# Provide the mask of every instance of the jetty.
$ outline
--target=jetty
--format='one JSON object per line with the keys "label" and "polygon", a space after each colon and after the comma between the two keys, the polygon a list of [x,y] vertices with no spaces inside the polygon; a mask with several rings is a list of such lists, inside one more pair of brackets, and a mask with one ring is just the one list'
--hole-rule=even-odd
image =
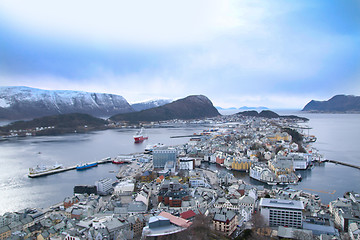
{"label": "jetty", "polygon": [[338,164],[350,167],[355,168],[360,170],[360,166],[355,165],[347,163],[334,160],[325,160],[322,162],[328,162],[336,164]]}
{"label": "jetty", "polygon": [[[41,177],[49,175],[51,175],[76,169],[77,165],[74,166],[64,167],[52,170],[42,172],[38,173],[28,174],[28,177],[33,178]],[[107,158],[101,159],[101,160],[89,163],[90,164],[96,163],[99,164],[111,163],[112,161],[113,160],[109,157]]]}
{"label": "jetty", "polygon": [[192,135],[188,135],[176,136],[170,136],[170,138],[178,138],[193,137],[200,137],[204,135],[192,134]]}

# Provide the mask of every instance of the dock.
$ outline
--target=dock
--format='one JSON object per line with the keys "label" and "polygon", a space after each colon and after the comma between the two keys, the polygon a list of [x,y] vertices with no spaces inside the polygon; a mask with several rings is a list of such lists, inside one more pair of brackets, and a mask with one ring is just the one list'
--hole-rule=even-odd
{"label": "dock", "polygon": [[322,162],[328,162],[336,164],[338,164],[350,167],[355,168],[360,170],[360,166],[355,165],[347,163],[334,160],[325,160]]}
{"label": "dock", "polygon": [[[76,169],[77,165],[73,166],[65,167],[62,168],[51,170],[39,173],[33,174],[28,174],[28,177],[33,178],[41,177],[44,176],[51,175]],[[113,160],[109,157],[101,160],[89,163],[90,164],[96,163],[99,164],[111,163],[112,161]]]}
{"label": "dock", "polygon": [[189,135],[175,136],[170,136],[170,138],[177,138],[192,137],[200,137],[204,135],[191,134],[193,135]]}

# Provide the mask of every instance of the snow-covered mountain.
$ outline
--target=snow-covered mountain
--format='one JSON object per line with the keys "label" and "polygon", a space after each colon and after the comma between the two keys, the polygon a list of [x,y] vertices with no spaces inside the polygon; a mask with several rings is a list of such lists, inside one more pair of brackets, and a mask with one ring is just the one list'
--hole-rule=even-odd
{"label": "snow-covered mountain", "polygon": [[133,112],[134,110],[123,96],[101,93],[94,93],[78,91],[62,90],[44,90],[26,87],[0,87],[0,119],[7,119],[11,120],[26,119],[50,115],[70,113],[85,113],[99,117],[107,117],[121,113]]}
{"label": "snow-covered mountain", "polygon": [[156,107],[162,106],[171,102],[173,101],[169,99],[158,99],[156,100],[152,100],[144,102],[137,103],[131,104],[131,107],[136,111],[140,111]]}

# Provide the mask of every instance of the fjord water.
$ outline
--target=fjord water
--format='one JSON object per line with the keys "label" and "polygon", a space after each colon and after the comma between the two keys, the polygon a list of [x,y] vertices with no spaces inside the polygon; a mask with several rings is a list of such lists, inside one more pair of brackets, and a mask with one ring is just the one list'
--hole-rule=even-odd
{"label": "fjord water", "polygon": [[94,132],[86,134],[70,134],[59,136],[33,137],[28,137],[18,138],[0,142],[0,214],[10,211],[15,211],[23,209],[27,207],[48,207],[53,204],[61,202],[65,197],[73,195],[73,189],[74,185],[93,185],[97,180],[106,177],[116,180],[116,174],[120,166],[110,163],[82,171],[73,170],[53,175],[37,178],[28,178],[28,169],[37,165],[51,165],[58,163],[64,166],[73,166],[80,163],[92,162],[98,160],[108,157],[115,157],[122,154],[126,154],[143,152],[147,144],[163,143],[167,145],[176,145],[186,143],[190,138],[170,138],[170,136],[191,135],[195,132],[201,131],[204,127],[190,127],[186,128],[160,128],[146,129],[146,133],[150,138],[139,144],[134,144],[133,136],[137,130],[133,129],[109,130]]}
{"label": "fjord water", "polygon": [[[114,157],[120,154],[142,152],[148,143],[163,143],[167,145],[173,145],[185,143],[190,138],[171,138],[169,136],[190,135],[207,127],[197,126],[199,127],[146,129],[149,139],[140,144],[134,144],[132,136],[136,133],[135,129],[108,130],[84,134],[71,134],[59,136],[21,138],[0,142],[0,214],[10,211],[20,210],[27,207],[46,207],[62,201],[66,196],[72,195],[74,185],[84,184],[89,185],[102,178],[107,177],[114,179],[119,166],[112,164],[106,164],[80,172],[75,170],[39,178],[31,179],[27,177],[28,168],[34,167],[38,164],[49,165],[56,163],[60,163],[67,167],[83,162],[90,162],[107,157]],[[296,112],[295,114],[311,119],[307,124],[311,127],[310,134],[316,135],[317,141],[314,145],[326,158],[360,165],[360,114],[307,114]],[[291,187],[301,189],[319,195],[324,204],[341,196],[347,191],[355,191],[360,192],[360,170],[340,165],[328,163],[310,170],[300,171],[304,181]],[[254,180],[250,179],[246,173],[234,172],[236,176],[252,184],[262,184]]]}

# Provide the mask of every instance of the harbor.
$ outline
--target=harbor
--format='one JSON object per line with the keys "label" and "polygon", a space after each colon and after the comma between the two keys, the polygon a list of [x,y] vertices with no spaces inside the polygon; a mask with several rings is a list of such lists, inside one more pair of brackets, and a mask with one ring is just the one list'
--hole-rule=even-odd
{"label": "harbor", "polygon": [[[79,164],[78,165],[66,167],[62,167],[55,169],[41,172],[37,173],[31,173],[31,171],[28,175],[29,178],[35,178],[51,175],[68,171],[72,170],[76,170],[78,168]],[[113,160],[109,157],[98,161],[87,163],[89,165],[111,163],[112,161]]]}

